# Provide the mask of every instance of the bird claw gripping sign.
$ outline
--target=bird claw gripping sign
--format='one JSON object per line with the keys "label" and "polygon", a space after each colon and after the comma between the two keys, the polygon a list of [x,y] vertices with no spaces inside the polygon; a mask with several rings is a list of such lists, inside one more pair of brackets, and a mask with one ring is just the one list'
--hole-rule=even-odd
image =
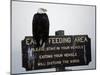
{"label": "bird claw gripping sign", "polygon": [[88,65],[91,60],[91,41],[89,37],[87,36],[89,35],[64,35],[58,36],[57,34],[54,36],[49,36],[48,42],[45,45],[45,47],[37,48],[35,46],[35,41],[34,41],[32,36],[26,36],[24,40],[22,40],[22,66],[27,70],[33,70],[33,69],[35,70],[40,69],[55,68],[66,67],[73,66]]}

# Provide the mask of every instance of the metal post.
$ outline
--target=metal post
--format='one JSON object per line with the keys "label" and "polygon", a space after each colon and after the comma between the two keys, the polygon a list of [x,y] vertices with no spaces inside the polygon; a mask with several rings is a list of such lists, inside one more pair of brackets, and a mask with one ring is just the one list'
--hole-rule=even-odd
{"label": "metal post", "polygon": [[[59,30],[55,32],[55,36],[64,36],[64,30]],[[56,72],[63,71],[65,71],[65,68],[62,64],[60,67],[56,67]]]}

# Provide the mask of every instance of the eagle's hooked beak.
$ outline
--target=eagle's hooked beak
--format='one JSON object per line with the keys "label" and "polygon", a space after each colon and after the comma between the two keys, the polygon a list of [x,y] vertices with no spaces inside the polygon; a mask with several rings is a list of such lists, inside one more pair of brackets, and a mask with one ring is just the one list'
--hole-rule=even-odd
{"label": "eagle's hooked beak", "polygon": [[47,9],[43,9],[44,12],[47,12]]}

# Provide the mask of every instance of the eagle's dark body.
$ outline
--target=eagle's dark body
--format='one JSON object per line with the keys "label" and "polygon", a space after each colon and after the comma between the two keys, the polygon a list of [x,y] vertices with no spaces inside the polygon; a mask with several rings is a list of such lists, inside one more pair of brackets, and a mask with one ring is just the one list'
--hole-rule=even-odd
{"label": "eagle's dark body", "polygon": [[[44,42],[45,44],[48,40],[49,34],[49,21],[48,17],[46,13],[36,13],[33,18],[33,23],[32,21],[33,28],[32,26],[33,34],[33,38],[36,42],[36,47],[38,47],[38,48],[42,46]],[[40,44],[40,41],[42,41],[42,44]]]}

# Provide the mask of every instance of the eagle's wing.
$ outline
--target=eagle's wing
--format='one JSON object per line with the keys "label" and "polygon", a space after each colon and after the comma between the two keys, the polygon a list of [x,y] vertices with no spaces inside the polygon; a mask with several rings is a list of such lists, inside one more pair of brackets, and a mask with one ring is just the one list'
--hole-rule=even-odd
{"label": "eagle's wing", "polygon": [[32,26],[32,31],[33,35],[35,35],[37,31],[37,22],[36,13],[33,17]]}

